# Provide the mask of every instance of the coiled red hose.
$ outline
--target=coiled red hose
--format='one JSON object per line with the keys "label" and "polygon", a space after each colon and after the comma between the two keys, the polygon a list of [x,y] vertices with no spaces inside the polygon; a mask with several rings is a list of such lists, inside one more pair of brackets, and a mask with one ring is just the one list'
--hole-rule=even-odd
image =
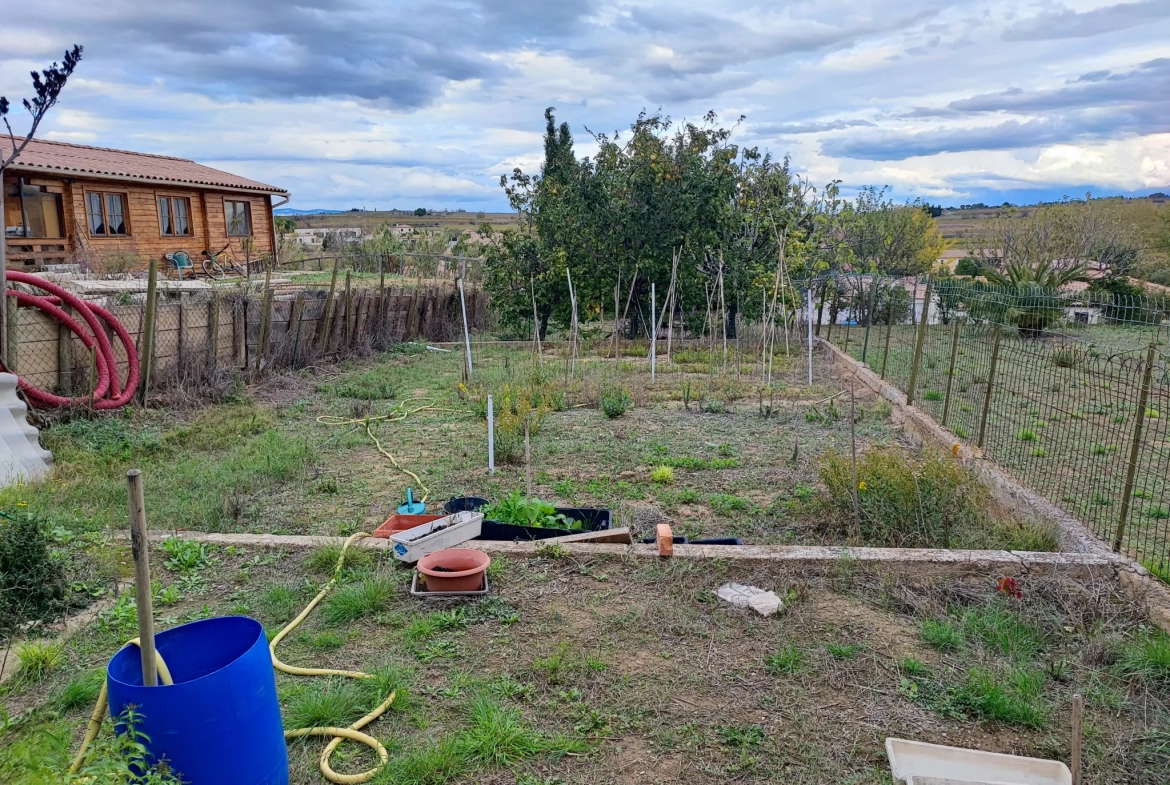
{"label": "coiled red hose", "polygon": [[[15,299],[17,304],[39,308],[69,328],[81,341],[86,348],[96,347],[97,382],[93,396],[95,409],[113,409],[126,405],[137,390],[140,372],[138,356],[133,339],[115,316],[106,309],[84,300],[51,282],[30,274],[11,270],[6,272],[8,282],[22,283],[44,291],[48,295],[36,295],[8,288],[4,294]],[[31,405],[47,408],[89,404],[90,396],[68,397],[58,395],[39,389],[20,377],[19,385]],[[111,345],[103,327],[103,322],[113,330],[126,351],[128,362],[127,376],[123,384],[118,378],[117,365]],[[82,318],[80,322],[60,307],[63,302]]]}

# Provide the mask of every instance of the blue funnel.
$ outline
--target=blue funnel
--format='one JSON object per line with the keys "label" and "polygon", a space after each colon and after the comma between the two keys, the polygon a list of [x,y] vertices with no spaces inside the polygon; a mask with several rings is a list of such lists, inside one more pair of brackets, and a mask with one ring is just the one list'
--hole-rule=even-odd
{"label": "blue funnel", "polygon": [[425,514],[426,510],[426,505],[421,502],[414,502],[412,489],[408,488],[406,492],[406,502],[397,508],[398,514],[411,515],[418,515]]}

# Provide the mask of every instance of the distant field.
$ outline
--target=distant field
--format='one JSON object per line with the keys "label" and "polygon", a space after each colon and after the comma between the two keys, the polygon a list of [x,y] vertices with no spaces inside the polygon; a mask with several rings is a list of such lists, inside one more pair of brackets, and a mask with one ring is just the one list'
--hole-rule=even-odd
{"label": "distant field", "polygon": [[420,216],[384,211],[368,211],[313,215],[291,216],[299,228],[359,227],[368,232],[376,231],[385,224],[409,224],[419,229],[441,229],[474,230],[486,222],[498,229],[516,224],[516,215],[512,213],[490,213],[472,212],[439,214]]}

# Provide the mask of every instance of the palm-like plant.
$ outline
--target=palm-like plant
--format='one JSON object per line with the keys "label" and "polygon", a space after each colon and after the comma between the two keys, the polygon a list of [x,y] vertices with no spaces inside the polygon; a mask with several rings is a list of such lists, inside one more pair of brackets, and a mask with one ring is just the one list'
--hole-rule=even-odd
{"label": "palm-like plant", "polygon": [[1022,338],[1037,339],[1047,327],[1059,319],[1064,309],[1064,297],[1059,290],[1069,283],[1086,279],[1088,266],[1086,262],[1076,261],[1062,265],[1056,260],[1043,259],[1034,262],[1017,258],[1007,260],[1002,270],[987,266],[982,271],[984,278],[993,286],[1005,290],[1008,298],[1002,317],[1007,323],[1016,325]]}

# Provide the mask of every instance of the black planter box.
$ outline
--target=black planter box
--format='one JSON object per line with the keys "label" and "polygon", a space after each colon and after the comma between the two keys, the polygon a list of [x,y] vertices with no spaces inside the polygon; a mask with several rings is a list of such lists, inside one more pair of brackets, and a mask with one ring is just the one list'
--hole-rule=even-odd
{"label": "black planter box", "polygon": [[[600,508],[558,508],[554,511],[583,524],[581,528],[572,529],[520,526],[484,519],[479,540],[505,541],[524,540],[539,540],[580,533],[587,531],[600,531],[612,528],[612,515],[610,509]],[[462,511],[476,511],[487,504],[487,500],[479,497],[454,497],[444,504],[443,511],[447,514]]]}

